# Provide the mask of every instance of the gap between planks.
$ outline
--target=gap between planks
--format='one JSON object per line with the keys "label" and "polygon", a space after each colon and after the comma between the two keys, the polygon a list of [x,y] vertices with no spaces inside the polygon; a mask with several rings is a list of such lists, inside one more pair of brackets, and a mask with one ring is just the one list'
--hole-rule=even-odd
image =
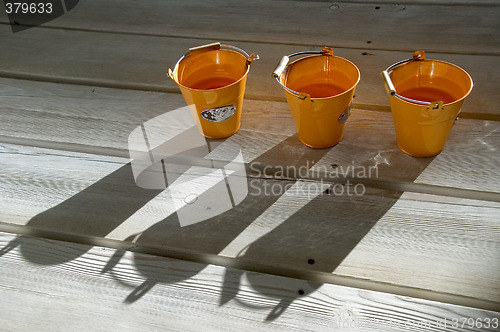
{"label": "gap between planks", "polygon": [[[182,261],[127,252],[110,267],[114,257],[113,250],[102,247],[85,248],[85,253],[74,260],[55,266],[30,266],[22,253],[38,251],[37,258],[67,257],[73,251],[82,249],[81,245],[39,239],[17,238],[22,249],[14,250],[3,257],[4,271],[0,288],[5,295],[2,302],[5,314],[10,318],[5,327],[17,330],[20,323],[27,331],[45,329],[53,330],[54,324],[77,331],[100,330],[112,331],[117,330],[137,331],[160,329],[165,326],[179,330],[200,330],[197,325],[209,326],[214,330],[226,329],[242,331],[271,330],[324,331],[345,327],[348,322],[350,327],[366,328],[370,331],[400,331],[404,326],[415,331],[443,331],[444,323],[458,317],[473,317],[482,321],[499,317],[499,313],[472,308],[328,284],[316,285],[311,282]],[[125,301],[136,292],[130,289],[149,281],[152,287],[142,293],[143,297],[132,306]],[[15,237],[6,233],[0,233],[0,242],[2,246]],[[25,316],[35,317],[48,311],[56,313],[26,322]],[[94,315],[97,309],[103,318],[88,322],[88,317]],[[57,314],[60,307],[68,309],[72,314],[63,316]],[[466,324],[464,331],[481,330]],[[271,316],[281,304],[279,318]],[[303,288],[309,291],[302,296],[297,290]],[[23,307],[16,304],[30,302],[31,307]],[[177,317],[173,328],[171,317]],[[124,327],[116,324],[125,321]],[[131,294],[122,302],[127,293]],[[283,307],[284,302],[291,304]]]}
{"label": "gap between planks", "polygon": [[[176,87],[160,86],[156,84],[152,84],[101,79],[92,79],[80,77],[49,76],[30,73],[14,72],[0,69],[0,78],[13,79],[38,82],[64,84],[84,86],[88,86],[126,90],[139,91],[181,94],[180,90]],[[495,121],[500,121],[500,114],[492,113],[477,113],[461,112],[459,118],[476,120]],[[386,105],[363,103],[358,103],[353,99],[352,108],[356,108],[387,113],[391,112],[390,106]],[[260,101],[287,102],[284,96],[280,97],[268,95],[262,95],[249,93],[245,93],[245,99]]]}
{"label": "gap between planks", "polygon": [[[380,177],[387,180],[397,180],[473,190],[481,192],[498,192],[498,179],[493,171],[498,158],[491,154],[498,146],[498,124],[493,122],[468,120],[458,121],[449,139],[447,148],[426,167],[429,161],[408,157],[396,148],[392,117],[388,114],[356,109],[352,113],[352,120],[345,132],[345,139],[333,149],[315,152],[299,143],[287,103],[247,101],[241,131],[227,140],[243,147],[246,163],[254,162],[254,158],[270,148],[276,148],[262,166],[296,166],[296,160],[288,158],[291,152],[298,156],[305,154],[311,161],[323,158],[315,168],[324,169],[332,164],[348,167],[353,163],[365,166],[382,164]],[[181,96],[176,94],[163,94],[111,89],[96,89],[92,87],[5,80],[3,97],[5,109],[3,141],[9,143],[102,155],[116,156],[128,159],[127,141],[128,133],[138,125],[146,121],[152,125],[160,114],[166,115],[165,111],[185,107]],[[366,130],[373,127],[373,132],[369,135]],[[215,159],[226,159],[223,154]],[[352,151],[357,151],[356,156],[352,156]],[[416,181],[412,178],[420,174]],[[57,152],[62,156],[65,152]]]}
{"label": "gap between planks", "polygon": [[378,292],[386,293],[451,304],[498,312],[500,312],[500,303],[487,300],[411,287],[353,277],[341,276],[325,272],[300,270],[279,266],[275,266],[229,257],[190,251],[185,249],[162,248],[154,246],[139,245],[123,241],[104,238],[61,233],[53,231],[36,230],[26,226],[9,224],[0,221],[0,232],[8,233],[31,238],[40,238],[108,248],[117,250],[121,250],[203,264],[207,264],[246,271],[291,278],[325,284],[329,284]]}
{"label": "gap between planks", "polygon": [[[57,30],[65,30],[79,32],[99,33],[108,34],[151,37],[161,37],[179,39],[187,39],[196,38],[198,37],[191,34],[176,34],[145,32],[119,31],[95,28],[70,27],[62,25],[52,25],[48,26],[44,25],[40,26],[35,25],[19,24],[22,26],[30,28],[50,29]],[[223,38],[211,38],[223,40],[226,42],[243,42],[259,44],[310,47],[323,47],[325,43],[304,42],[293,40],[268,40],[264,41],[256,38],[237,38],[225,37]],[[391,48],[352,46],[347,46],[333,43],[327,46],[337,49],[359,50],[370,51],[381,51],[404,52],[414,52],[415,48]],[[490,56],[500,56],[500,52],[483,52],[470,50],[464,51],[433,50],[432,54],[446,54],[467,55]],[[0,22],[0,25],[10,26],[10,24],[5,22]],[[9,78],[16,78],[14,77],[3,76]]]}
{"label": "gap between planks", "polygon": [[[478,200],[496,202],[500,202],[500,193],[485,191],[466,189],[427,184],[375,178],[360,178],[349,176],[333,180],[327,173],[311,170],[307,176],[294,176],[286,177],[282,180],[298,181],[296,180],[317,181],[325,183],[345,183],[353,180],[366,186],[377,189],[392,190],[400,192],[411,192],[416,193],[450,197],[454,198]],[[129,158],[129,151],[120,149],[103,147],[93,147],[81,144],[73,143],[65,143],[12,137],[0,135],[0,143],[42,148],[72,152],[114,157]],[[271,177],[276,179],[283,177],[283,167],[260,164],[244,163],[246,174],[253,178],[263,179]],[[215,167],[219,164],[222,168],[227,167],[227,161],[205,158],[183,157],[177,157],[168,162],[184,165],[206,167],[210,168]]]}
{"label": "gap between planks", "polygon": [[[132,36],[37,28],[13,36],[5,31],[0,32],[5,38],[5,49],[9,49],[9,55],[4,58],[4,68],[0,68],[0,76],[31,80],[69,83],[140,90],[178,92],[177,84],[166,77],[167,67],[176,63],[180,55],[185,53],[188,47],[213,41],[205,39]],[[369,53],[347,48],[339,50],[338,54],[353,61],[362,71],[362,79],[356,89],[355,106],[375,110],[389,110],[388,98],[379,72],[394,62],[412,56],[404,52],[379,51]],[[449,61],[466,68],[473,77],[476,86],[462,109],[462,114],[471,113],[482,119],[498,119],[498,104],[495,87],[499,84],[494,72],[496,67],[497,56],[468,56],[452,54],[446,56],[435,54],[435,59]],[[270,74],[283,54],[288,54],[297,50],[296,46],[240,42],[237,46],[261,55],[261,59],[250,71],[247,81],[246,92],[246,99],[271,100],[284,101],[284,94]],[[85,53],[78,52],[74,57],[78,60],[78,66],[61,66],[61,60],[65,63],[67,55],[79,49],[88,49]],[[65,45],[71,40],[71,46],[69,50]],[[124,66],[116,63],[125,63],[126,71],[123,70]],[[51,42],[56,39],[59,43]]]}
{"label": "gap between planks", "polygon": [[[362,35],[369,39],[370,50],[385,50],[414,51],[414,48],[445,52],[471,54],[498,54],[498,50],[486,41],[479,31],[495,23],[493,10],[497,9],[493,2],[482,2],[480,6],[475,6],[475,2],[460,2],[461,5],[469,6],[470,17],[464,15],[462,8],[455,9],[456,2],[442,1],[438,4],[429,1],[424,3],[413,2],[402,5],[393,1],[319,2],[286,1],[269,3],[262,1],[254,1],[252,5],[228,3],[227,1],[215,0],[208,6],[203,2],[192,2],[188,4],[174,1],[161,3],[147,1],[140,4],[124,0],[118,4],[89,1],[81,4],[67,16],[44,24],[42,28],[58,28],[70,30],[115,33],[123,33],[133,35],[191,38],[203,35],[207,38],[225,39],[230,41],[267,42],[274,44],[303,45],[308,46],[312,45],[323,46],[335,39],[335,48],[350,47],[354,49],[366,49],[363,38],[357,38]],[[435,33],[435,16],[428,16],[432,11],[444,26],[455,28],[463,34],[462,41],[467,41],[465,45],[461,43],[458,34],[447,37]],[[148,14],[148,25],[137,25],[134,13],[138,11]],[[304,10],[316,18],[314,22],[307,20],[303,14]],[[371,20],[368,27],[359,22],[373,16],[375,20]],[[480,22],[466,23],[473,17],[483,17]],[[219,20],[225,18],[227,29],[220,28]],[[434,34],[433,38],[423,42],[421,36]],[[331,34],[323,26],[329,25],[336,34]],[[201,34],[198,24],[201,20],[205,25]],[[393,40],[398,40],[398,47],[386,36],[391,36]],[[289,20],[294,21],[295,26],[290,26]],[[417,28],[413,21],[421,23]],[[469,29],[469,25],[475,25],[475,29]],[[120,21],[115,20],[116,15],[120,16]],[[3,18],[4,25],[9,23]],[[482,7],[489,6],[489,10]]]}

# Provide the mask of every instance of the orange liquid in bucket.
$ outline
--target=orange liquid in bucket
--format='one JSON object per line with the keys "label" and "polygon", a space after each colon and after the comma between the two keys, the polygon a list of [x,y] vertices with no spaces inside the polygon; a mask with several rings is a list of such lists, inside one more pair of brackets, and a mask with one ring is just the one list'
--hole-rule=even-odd
{"label": "orange liquid in bucket", "polygon": [[203,90],[211,90],[221,88],[232,84],[241,79],[245,72],[241,72],[232,68],[227,65],[219,65],[215,66],[210,66],[198,69],[197,71],[189,75],[187,75],[180,81],[183,85],[192,89]]}
{"label": "orange liquid in bucket", "polygon": [[[199,132],[206,137],[216,139],[229,137],[238,131],[241,123],[241,115],[247,74],[251,60],[241,53],[232,50],[218,49],[216,44],[194,50],[190,50],[190,54],[182,59],[176,66],[170,75],[178,85],[198,127]],[[223,116],[215,117],[215,113]]]}
{"label": "orange liquid in bucket", "polygon": [[418,87],[414,88],[411,88],[400,92],[400,95],[412,99],[426,102],[443,101],[444,104],[450,103],[458,99],[453,96],[453,95],[446,91],[432,87]]}
{"label": "orange liquid in bucket", "polygon": [[430,105],[421,105],[390,95],[389,99],[395,127],[397,144],[402,151],[411,156],[418,157],[431,157],[440,153],[444,148],[446,141],[466,96],[470,93],[473,84],[469,75],[461,68],[452,64],[435,60],[415,59],[417,55],[421,57],[425,53],[417,51],[414,55],[414,59],[406,63],[397,66],[388,73],[393,86],[399,95],[415,100],[432,103],[442,101],[444,104]]}
{"label": "orange liquid in bucket", "polygon": [[302,92],[309,94],[311,98],[325,98],[337,95],[344,92],[345,89],[337,85],[330,83],[312,83],[314,84],[309,84],[292,88],[294,90]]}
{"label": "orange liquid in bucket", "polygon": [[[338,144],[342,138],[345,122],[339,118],[347,116],[349,107],[352,101],[354,90],[360,77],[358,68],[348,60],[325,53],[318,55],[301,58],[287,65],[285,69],[279,76],[279,81],[287,88],[297,92],[293,93],[284,88],[285,93],[298,133],[298,137],[303,144],[312,148],[327,148]],[[301,92],[309,95],[304,99],[298,97]]]}
{"label": "orange liquid in bucket", "polygon": [[186,86],[188,86],[193,89],[204,90],[211,90],[216,89],[230,85],[237,81],[237,80],[231,78],[225,77],[211,77],[207,79],[203,79],[199,81],[186,83]]}

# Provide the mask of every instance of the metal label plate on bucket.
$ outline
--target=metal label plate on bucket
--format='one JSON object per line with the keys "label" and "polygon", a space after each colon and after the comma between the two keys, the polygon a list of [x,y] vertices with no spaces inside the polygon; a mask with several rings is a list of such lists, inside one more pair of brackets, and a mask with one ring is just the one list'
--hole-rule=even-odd
{"label": "metal label plate on bucket", "polygon": [[222,122],[230,118],[236,111],[236,107],[232,105],[228,106],[225,106],[206,110],[201,112],[201,117],[208,121],[215,122]]}
{"label": "metal label plate on bucket", "polygon": [[339,117],[338,120],[339,123],[342,124],[346,122],[350,114],[352,104],[350,104]]}

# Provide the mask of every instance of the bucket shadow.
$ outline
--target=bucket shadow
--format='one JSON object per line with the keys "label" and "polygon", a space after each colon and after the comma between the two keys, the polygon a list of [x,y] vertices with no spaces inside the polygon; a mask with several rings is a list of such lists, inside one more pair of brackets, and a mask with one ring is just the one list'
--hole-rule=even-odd
{"label": "bucket shadow", "polygon": [[[178,215],[182,214],[182,208],[139,234],[131,236],[127,239],[138,245],[157,245],[206,254],[218,254],[245,229],[277,200],[285,190],[285,184],[281,182],[277,185],[283,186],[282,191],[276,190],[278,194],[262,195],[263,190],[271,185],[276,185],[276,180],[247,178],[248,195],[236,206],[216,216],[192,225],[181,227]],[[326,154],[329,150],[313,150],[302,145],[295,136],[290,137],[265,153],[253,161],[265,164],[275,162],[277,157],[285,164],[301,166],[311,166]],[[123,302],[130,303],[137,301],[158,283],[173,283],[185,280],[199,273],[207,265],[199,265],[199,269],[180,274],[167,273],[163,274],[154,271],[140,259],[135,259],[136,269],[146,280],[129,294]],[[111,272],[126,252],[118,250],[113,256],[102,271],[104,273]],[[208,190],[199,196],[198,200],[211,199],[212,191]]]}
{"label": "bucket shadow", "polygon": [[[328,189],[313,199],[274,229],[250,244],[242,254],[238,256],[240,259],[272,265],[284,266],[301,271],[314,271],[332,273],[342,262],[380,219],[388,212],[401,196],[402,192],[365,187],[364,193],[358,196],[352,192],[349,196],[346,189],[342,195],[338,187]],[[287,279],[286,282],[281,278],[269,276],[264,283],[262,274],[241,272],[235,273],[227,270],[223,289],[220,304],[226,303],[238,295],[232,290],[240,288],[233,285],[239,285],[244,275],[249,284],[254,290],[267,297],[276,299],[278,303],[268,314],[266,321],[276,320],[296,298],[310,294],[319,288],[322,284],[296,279]],[[404,162],[408,171],[404,177],[408,181],[414,181],[433,158],[407,160],[410,158],[398,151],[391,156],[392,167],[399,162]],[[380,164],[381,169],[389,166]],[[351,185],[356,185],[354,180]]]}
{"label": "bucket shadow", "polygon": [[[26,224],[33,236],[46,237],[51,237],[56,234],[58,240],[64,240],[70,238],[77,242],[88,243],[93,237],[102,238],[106,236],[165,189],[145,189],[137,185],[134,176],[134,171],[132,163],[127,163],[98,181],[59,204],[35,216]],[[12,241],[0,250],[0,257],[6,253],[19,246],[21,253],[26,260],[41,265],[54,265],[69,262],[79,257],[89,250],[93,246],[84,244],[64,256],[58,255],[42,254],[32,251],[26,251],[20,236]],[[166,142],[166,145],[174,146],[198,133],[194,127],[183,132],[170,141]],[[190,166],[179,165],[172,176],[173,180]],[[187,153],[198,154],[206,152],[193,149]]]}
{"label": "bucket shadow", "polygon": [[[59,237],[64,237],[64,234],[81,238],[104,237],[117,227],[149,201],[159,194],[162,190],[148,190],[140,188],[135,184],[131,164],[128,163],[116,170],[60,204],[41,213],[32,218],[26,225],[32,232],[34,236],[53,232],[57,232]],[[42,265],[55,265],[71,261],[81,256],[90,249],[93,245],[82,245],[64,255],[52,255],[48,253],[44,254],[31,250],[25,250],[20,236],[0,250],[0,256],[19,246],[22,254],[25,259],[31,262]]]}
{"label": "bucket shadow", "polygon": [[[315,198],[284,221],[277,227],[251,244],[239,258],[271,265],[284,265],[292,269],[318,271],[332,273],[385,213],[390,209],[402,194],[398,192],[366,188],[366,193],[361,196],[322,194]],[[35,231],[54,231],[88,237],[104,237],[164,190],[142,189],[136,185],[131,165],[127,164],[60,204],[34,217],[26,225]],[[161,246],[209,254],[218,254],[249,225],[277,201],[286,188],[285,181],[247,178],[249,194],[238,206],[202,222],[181,228],[177,212],[140,233],[129,236],[126,240],[138,244]],[[297,298],[312,293],[322,285],[301,280],[287,279],[287,291],[275,291],[283,288],[283,281],[277,282],[277,278],[236,271],[226,273],[221,291],[220,306],[237,297],[242,276],[245,275],[253,288],[262,295],[277,299],[278,304],[271,309],[266,320],[271,321],[279,317]],[[315,150],[302,146],[295,134],[254,160],[265,165],[274,165],[278,159],[281,165],[312,166],[331,150]],[[140,259],[135,259],[136,269],[146,279],[123,300],[127,303],[133,303],[149,292],[158,283],[173,283],[188,279],[199,273],[206,265],[200,264],[197,270],[172,272],[168,264],[159,262],[153,270]],[[53,255],[24,249],[21,241],[18,237],[0,250],[0,256],[19,246],[22,254],[29,262],[45,265],[61,264],[78,258],[93,246],[81,246],[64,255]],[[406,167],[405,180],[413,182],[433,159],[427,157],[414,162],[415,167]],[[102,273],[111,272],[125,252],[118,249],[103,269]],[[400,158],[405,165],[413,164],[404,158],[410,158],[398,152],[391,155],[391,162]],[[262,191],[271,185],[280,187],[276,194],[262,195]],[[212,192],[208,190],[199,197],[211,196]],[[202,151],[190,151],[196,155]],[[169,268],[169,273],[161,272]]]}

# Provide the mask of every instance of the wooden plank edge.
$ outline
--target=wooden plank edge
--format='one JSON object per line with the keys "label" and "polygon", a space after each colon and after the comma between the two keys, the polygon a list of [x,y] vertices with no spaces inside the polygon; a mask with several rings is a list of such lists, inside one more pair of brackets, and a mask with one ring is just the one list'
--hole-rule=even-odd
{"label": "wooden plank edge", "polygon": [[[2,78],[23,80],[52,83],[67,84],[87,86],[127,90],[182,94],[178,88],[173,88],[156,84],[142,84],[119,81],[111,80],[105,80],[101,79],[97,80],[82,78],[72,78],[60,76],[54,76],[42,75],[22,72],[15,72],[4,70],[0,70],[0,77]],[[500,121],[500,114],[475,113],[469,112],[461,112],[458,118],[492,121]],[[385,105],[358,103],[353,100],[352,109],[386,112],[391,112],[390,105]],[[246,92],[245,99],[263,101],[283,102],[286,103],[286,99],[284,95],[279,97],[268,95],[264,95],[254,94]]]}
{"label": "wooden plank edge", "polygon": [[47,239],[108,248],[118,250],[122,250],[197,263],[214,265],[233,269],[291,278],[325,284],[331,284],[346,287],[391,294],[408,297],[474,308],[496,312],[500,312],[500,302],[497,302],[449,293],[439,292],[413,287],[399,285],[366,279],[351,277],[316,271],[304,271],[276,265],[276,266],[235,258],[178,249],[139,245],[129,242],[103,238],[61,233],[53,231],[38,230],[25,226],[8,224],[0,221],[0,232],[14,234],[25,237]]}
{"label": "wooden plank edge", "polygon": [[[153,33],[139,32],[124,30],[120,31],[116,30],[97,28],[85,28],[69,27],[62,25],[51,25],[51,21],[43,25],[36,25],[20,24],[20,26],[33,28],[74,31],[84,32],[101,33],[136,36],[157,37],[188,39],[199,39],[199,36],[191,34],[185,34]],[[310,41],[304,42],[291,39],[286,39],[276,40],[251,38],[245,37],[236,39],[223,37],[224,42],[241,42],[261,44],[312,47],[325,47],[324,43],[319,43]],[[332,42],[327,46],[337,49],[365,50],[368,51],[382,51],[405,52],[413,53],[416,49],[407,47],[393,48],[380,47],[352,46],[346,46]],[[500,56],[500,51],[488,52],[475,51],[471,49],[451,52],[445,49],[433,49],[427,49],[428,52],[439,54],[473,55],[490,56]],[[12,25],[7,21],[1,21],[0,17],[0,25]],[[208,39],[219,39],[215,36],[207,36]]]}
{"label": "wooden plank edge", "polygon": [[[500,193],[495,192],[449,187],[437,185],[421,183],[408,182],[385,179],[358,178],[347,175],[341,178],[332,179],[327,173],[315,170],[311,170],[307,176],[298,176],[283,177],[283,167],[274,166],[259,164],[245,163],[244,166],[246,170],[247,176],[255,178],[295,181],[299,180],[323,182],[326,183],[339,183],[356,182],[372,188],[402,192],[409,192],[466,199],[478,200],[494,202],[500,202]],[[99,155],[111,157],[129,158],[129,151],[121,149],[89,146],[83,144],[73,143],[64,143],[23,138],[0,135],[0,143],[25,146],[80,153]],[[217,167],[217,163],[220,162],[221,167],[227,167],[226,162],[213,159],[186,157],[178,157],[170,161],[183,165],[207,167]]]}
{"label": "wooden plank edge", "polygon": [[[133,318],[125,326],[128,331],[161,330],[167,328],[184,331],[199,330],[197,323],[212,330],[221,330],[256,331],[280,331],[284,329],[292,331],[330,331],[334,329],[381,331],[400,331],[409,329],[415,331],[443,331],[461,317],[473,317],[486,324],[500,317],[500,313],[473,308],[327,284],[320,285],[294,279],[236,270],[213,265],[206,265],[135,253],[126,252],[110,270],[103,271],[105,261],[114,251],[103,247],[92,247],[74,261],[55,266],[31,266],[25,263],[19,252],[14,251],[4,256],[5,266],[5,281],[2,288],[5,294],[6,313],[11,319],[6,322],[8,328],[16,330],[20,327],[52,330],[54,326],[72,325],[72,331],[87,331],[92,329],[87,323],[89,315],[95,314],[95,304],[106,306],[98,311],[104,315],[93,325],[93,330],[117,330],[117,321],[131,303],[122,300],[132,287],[152,278],[160,281],[147,290],[147,295],[132,306]],[[78,250],[81,245],[41,239],[22,238],[17,241],[31,251],[41,249],[41,257],[60,257],[72,250]],[[48,310],[56,313],[38,320],[25,321],[25,316],[36,316]],[[4,245],[15,236],[0,232],[0,242]],[[464,327],[464,331],[481,331],[479,324],[474,323]],[[18,306],[20,298],[33,300],[32,307]],[[74,313],[62,318],[57,314],[62,306]],[[309,285],[317,288],[302,295],[297,289]],[[37,272],[41,272],[46,283],[42,286]],[[119,278],[127,276],[126,284]],[[140,270],[133,269],[136,264],[140,266]],[[282,304],[292,301],[288,307]]]}
{"label": "wooden plank edge", "polygon": [[[97,87],[119,89],[125,90],[142,91],[166,93],[172,93],[181,94],[180,90],[176,87],[174,88],[157,84],[140,84],[121,81],[100,79],[93,79],[74,77],[42,75],[24,72],[16,72],[5,70],[0,70],[0,78],[23,80],[40,82],[77,85]],[[285,96],[279,97],[265,95],[261,95],[245,93],[245,99],[268,101],[286,102]]]}
{"label": "wooden plank edge", "polygon": [[[145,91],[169,93],[176,93],[180,94],[180,90],[177,88],[171,88],[157,84],[133,83],[121,81],[102,79],[97,79],[99,80],[85,78],[60,76],[42,75],[23,72],[17,72],[5,70],[0,70],[0,77],[4,78],[24,80],[42,82],[91,86],[109,88],[130,90]],[[167,70],[165,70],[165,79],[167,76]]]}

